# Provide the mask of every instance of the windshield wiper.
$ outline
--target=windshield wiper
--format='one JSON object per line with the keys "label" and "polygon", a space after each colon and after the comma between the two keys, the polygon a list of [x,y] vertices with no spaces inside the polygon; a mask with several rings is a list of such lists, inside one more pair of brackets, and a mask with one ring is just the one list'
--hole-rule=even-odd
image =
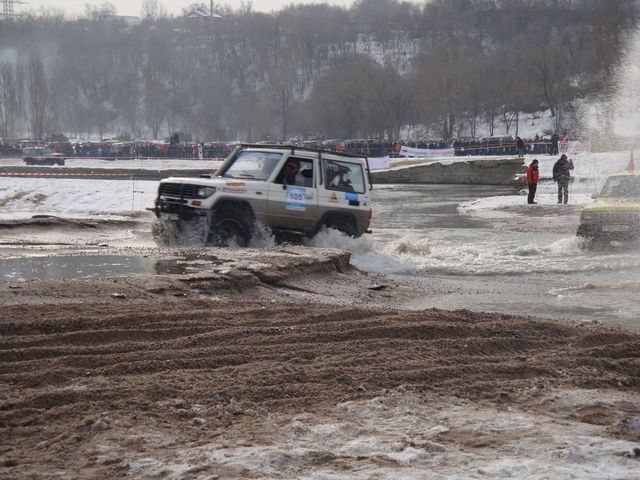
{"label": "windshield wiper", "polygon": [[242,174],[238,174],[235,178],[244,178],[253,179],[257,178],[255,176],[251,174],[241,173]]}

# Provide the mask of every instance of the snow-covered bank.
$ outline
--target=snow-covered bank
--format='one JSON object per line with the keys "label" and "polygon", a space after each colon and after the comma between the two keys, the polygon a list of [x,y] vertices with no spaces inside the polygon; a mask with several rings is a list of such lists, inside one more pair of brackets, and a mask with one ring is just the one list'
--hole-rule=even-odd
{"label": "snow-covered bank", "polygon": [[[573,176],[578,179],[594,179],[603,183],[607,176],[626,172],[630,157],[630,151],[616,151],[587,154],[568,157],[573,160],[574,164]],[[420,158],[404,158],[390,159],[388,171],[395,171],[418,165],[433,165],[438,164],[445,166],[472,161],[488,161],[506,158],[514,159],[520,157],[510,156],[503,157],[497,156],[460,156],[456,157]],[[559,155],[525,155],[522,161],[527,166],[532,160],[537,159],[539,163],[540,174],[541,178],[551,178],[554,163],[559,159]]]}
{"label": "snow-covered bank", "polygon": [[[515,195],[488,197],[461,203],[458,208],[461,213],[480,213],[484,211],[497,210],[507,207],[519,206],[527,203],[527,197],[524,193],[521,195]],[[541,193],[537,194],[535,198],[538,205],[557,205],[557,194],[552,191],[554,187],[550,185],[545,185],[540,188]],[[570,205],[586,205],[594,202],[590,194],[584,193],[570,193],[569,202]],[[528,207],[531,208],[536,208],[535,204]],[[562,209],[562,206],[557,207]]]}
{"label": "snow-covered bank", "polygon": [[37,178],[22,178],[0,177],[0,220],[19,220],[31,218],[35,215],[50,215],[66,218],[116,218],[140,212],[153,205],[159,182],[151,181],[119,180],[92,180]]}
{"label": "snow-covered bank", "polygon": [[[171,169],[178,170],[188,170],[209,169],[214,170],[222,164],[222,160],[168,159],[170,158],[154,159],[118,159],[106,160],[94,158],[66,158],[64,166],[52,167],[62,172],[67,168],[83,168],[116,169],[165,170]],[[0,158],[0,167],[27,167],[21,158]]]}

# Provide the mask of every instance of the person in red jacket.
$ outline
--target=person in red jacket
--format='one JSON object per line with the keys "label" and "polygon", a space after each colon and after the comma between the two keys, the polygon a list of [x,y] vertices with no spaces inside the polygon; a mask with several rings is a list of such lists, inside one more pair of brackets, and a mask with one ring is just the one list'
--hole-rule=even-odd
{"label": "person in red jacket", "polygon": [[528,204],[537,204],[534,200],[539,180],[539,176],[538,161],[534,159],[528,167],[526,173],[526,177],[529,190],[528,197]]}

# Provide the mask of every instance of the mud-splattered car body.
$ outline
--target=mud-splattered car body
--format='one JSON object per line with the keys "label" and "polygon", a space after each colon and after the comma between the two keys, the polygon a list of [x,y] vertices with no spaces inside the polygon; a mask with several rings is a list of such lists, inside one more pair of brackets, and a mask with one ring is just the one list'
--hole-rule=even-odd
{"label": "mud-splattered car body", "polygon": [[580,222],[577,234],[595,242],[640,240],[640,175],[625,174],[612,176],[608,178],[594,204],[584,207],[581,213]]}
{"label": "mud-splattered car body", "polygon": [[[242,145],[229,156],[215,174],[208,178],[169,178],[161,181],[155,207],[156,216],[161,220],[186,223],[199,218],[206,218],[207,243],[224,243],[233,236],[240,245],[247,244],[254,234],[256,224],[261,224],[276,232],[284,232],[311,237],[323,227],[334,228],[354,237],[360,236],[368,230],[371,214],[369,193],[370,185],[368,164],[365,157],[291,146],[271,145]],[[287,172],[290,163],[298,165],[295,173]]]}

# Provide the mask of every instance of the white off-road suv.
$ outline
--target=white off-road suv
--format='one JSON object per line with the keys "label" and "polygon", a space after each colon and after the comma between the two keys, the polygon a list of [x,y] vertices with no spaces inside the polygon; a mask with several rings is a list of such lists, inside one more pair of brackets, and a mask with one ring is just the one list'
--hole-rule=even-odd
{"label": "white off-road suv", "polygon": [[205,226],[204,239],[207,244],[235,244],[246,246],[263,224],[273,232],[311,237],[323,228],[333,228],[355,238],[368,231],[371,217],[370,198],[370,174],[366,157],[294,146],[270,145],[241,145],[229,156],[214,174],[197,178],[175,177],[164,179],[160,183],[154,210],[159,221],[173,223],[178,231],[189,230],[194,223]]}

